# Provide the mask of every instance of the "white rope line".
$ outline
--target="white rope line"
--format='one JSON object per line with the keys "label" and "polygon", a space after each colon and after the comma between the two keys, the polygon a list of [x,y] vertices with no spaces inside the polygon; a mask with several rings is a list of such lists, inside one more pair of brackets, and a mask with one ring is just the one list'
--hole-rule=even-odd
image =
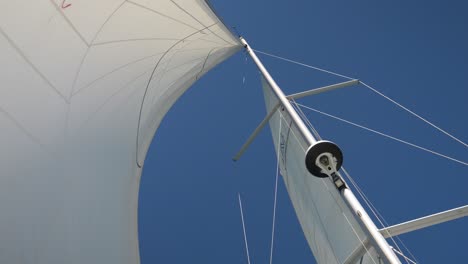
{"label": "white rope line", "polygon": [[369,250],[366,246],[364,242],[359,236],[357,232],[351,223],[346,215],[346,214],[343,213],[343,215],[345,219],[348,223],[352,230],[353,231],[368,255],[373,262],[375,264],[377,264],[374,259],[372,255],[373,254],[370,254]]}
{"label": "white rope line", "polygon": [[411,264],[408,262],[411,262],[413,264],[417,264],[417,263],[406,256],[400,251],[393,248],[392,249],[393,251],[404,258],[408,264]]}
{"label": "white rope line", "polygon": [[459,163],[463,165],[468,166],[468,163],[448,156],[440,153],[420,146],[409,142],[389,135],[372,129],[366,127],[338,117],[318,110],[298,103],[298,105],[305,108],[321,114],[335,119],[349,124],[360,128],[374,133],[405,144],[413,147],[427,152],[453,161]]}
{"label": "white rope line", "polygon": [[240,209],[242,223],[244,238],[246,251],[247,259],[248,264],[250,264],[250,259],[248,245],[246,233],[246,230],[244,220],[243,210],[240,193],[238,193],[238,198]]}
{"label": "white rope line", "polygon": [[412,253],[402,240],[401,240],[399,236],[396,236],[396,239],[402,244],[406,251],[407,252],[408,252],[416,263],[420,263],[419,262],[417,259]]}
{"label": "white rope line", "polygon": [[455,140],[466,147],[468,147],[468,144],[459,139],[448,132],[439,127],[426,119],[417,114],[394,100],[380,92],[374,88],[363,82],[359,82],[363,85],[379,95],[396,105],[406,111],[424,122],[429,125],[438,130],[444,134]]}
{"label": "white rope line", "polygon": [[309,68],[319,71],[327,73],[340,77],[351,80],[356,79],[344,75],[317,67],[313,66],[303,63],[295,61],[282,57],[265,52],[253,49],[256,52],[275,58],[289,62],[295,64]]}
{"label": "white rope line", "polygon": [[281,144],[280,141],[281,139],[282,121],[280,118],[278,134],[277,157],[276,175],[275,179],[274,200],[273,212],[272,221],[271,244],[270,242],[270,259],[269,263],[272,264],[273,254],[274,243],[275,227],[276,211],[277,205],[277,201],[278,181],[279,176],[280,158],[280,148]]}
{"label": "white rope line", "polygon": [[298,106],[296,101],[294,100],[292,100],[290,101],[295,109],[306,124],[309,127],[313,134],[318,140],[322,140],[322,138],[316,129],[312,124],[300,107]]}

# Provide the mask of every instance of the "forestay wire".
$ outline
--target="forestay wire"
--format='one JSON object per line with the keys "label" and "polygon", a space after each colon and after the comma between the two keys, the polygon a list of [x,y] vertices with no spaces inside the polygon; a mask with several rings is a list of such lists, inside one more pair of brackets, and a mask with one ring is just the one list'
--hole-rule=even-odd
{"label": "forestay wire", "polygon": [[[468,147],[468,144],[456,137],[451,134],[445,130],[424,118],[420,115],[416,113],[408,108],[397,102],[393,99],[367,84],[361,81],[359,83],[397,106],[407,112],[429,125],[461,144],[466,147]],[[306,64],[282,57],[258,50],[253,50],[261,54],[288,62],[305,67],[309,68],[336,76],[350,80],[357,79],[351,77],[317,67]]]}

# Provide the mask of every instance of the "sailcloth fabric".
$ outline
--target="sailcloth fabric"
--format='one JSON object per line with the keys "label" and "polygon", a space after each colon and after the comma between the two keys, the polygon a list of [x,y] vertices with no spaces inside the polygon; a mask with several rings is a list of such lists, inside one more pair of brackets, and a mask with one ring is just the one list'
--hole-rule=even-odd
{"label": "sailcloth fabric", "polygon": [[[380,263],[376,251],[368,246],[363,247],[366,236],[351,212],[344,202],[336,188],[328,178],[318,178],[309,173],[305,165],[305,153],[309,146],[303,138],[287,113],[279,107],[269,122],[275,147],[278,152],[280,171],[299,221],[305,236],[317,262],[325,264],[342,263]],[[263,89],[268,113],[274,109],[279,102],[268,83],[262,78]]]}
{"label": "sailcloth fabric", "polygon": [[241,46],[204,0],[65,0],[34,0],[30,1],[0,1],[0,258],[0,263],[70,264],[115,263],[139,263],[137,224],[137,207],[140,176],[148,147],[164,115],[182,93],[206,72],[238,50]]}

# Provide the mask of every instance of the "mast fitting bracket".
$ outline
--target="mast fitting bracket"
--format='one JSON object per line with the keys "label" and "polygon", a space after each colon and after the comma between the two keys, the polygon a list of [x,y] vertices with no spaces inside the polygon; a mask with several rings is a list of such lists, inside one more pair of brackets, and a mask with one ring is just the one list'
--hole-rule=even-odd
{"label": "mast fitting bracket", "polygon": [[[307,168],[310,173],[317,177],[324,178],[329,177],[333,171],[338,171],[341,167],[343,160],[343,155],[339,147],[333,142],[324,140],[321,140],[310,146],[306,152],[305,163]],[[328,158],[328,161],[324,160]]]}
{"label": "mast fitting bracket", "polygon": [[321,178],[325,178],[330,177],[333,182],[339,191],[347,186],[346,185],[345,182],[337,172],[341,168],[343,160],[343,156],[341,151],[338,146],[334,143],[329,141],[321,140],[311,146],[307,151],[305,161],[306,167],[311,174],[317,177]]}

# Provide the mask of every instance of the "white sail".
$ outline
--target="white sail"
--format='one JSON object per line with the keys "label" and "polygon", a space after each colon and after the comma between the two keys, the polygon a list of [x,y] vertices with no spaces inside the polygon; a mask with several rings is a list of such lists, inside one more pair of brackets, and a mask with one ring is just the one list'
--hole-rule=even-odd
{"label": "white sail", "polygon": [[137,206],[140,176],[148,147],[159,124],[168,110],[177,99],[194,81],[240,48],[239,43],[203,0],[131,0],[97,0],[36,0],[31,1],[1,1],[0,8],[0,159],[0,263],[138,263]]}
{"label": "white sail", "polygon": [[[303,138],[287,113],[280,106],[269,120],[275,148],[278,152],[280,171],[297,216],[309,245],[318,263],[379,263],[379,257],[375,249],[371,247],[363,230],[331,181],[327,178],[319,178],[310,174],[305,165],[305,154],[309,146]],[[263,89],[268,113],[276,108],[279,102],[267,82],[262,78]]]}

